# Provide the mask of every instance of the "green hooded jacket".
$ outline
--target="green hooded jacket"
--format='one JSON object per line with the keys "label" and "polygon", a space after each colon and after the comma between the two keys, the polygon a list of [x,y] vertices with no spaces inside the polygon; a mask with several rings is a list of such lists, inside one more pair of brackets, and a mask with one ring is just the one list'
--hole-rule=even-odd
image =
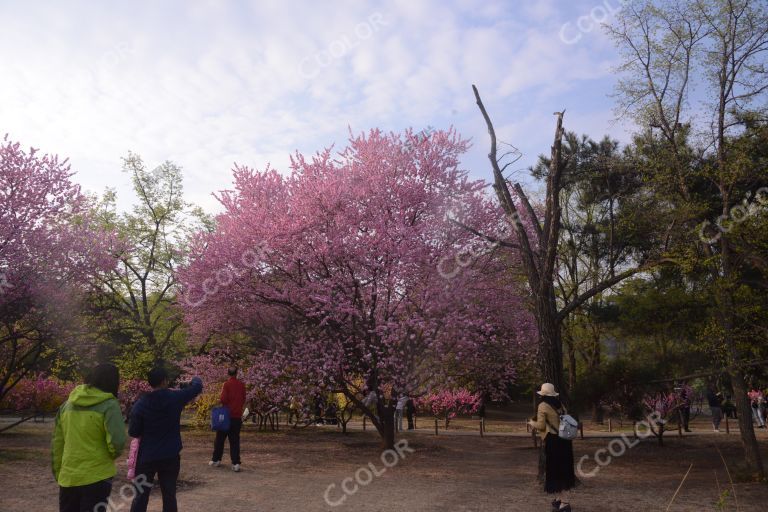
{"label": "green hooded jacket", "polygon": [[78,386],[71,392],[67,401],[60,407],[56,417],[52,443],[53,473],[59,485],[63,487],[83,486],[113,477],[117,474],[114,461],[121,453],[126,443],[126,431],[119,403],[113,394],[104,392],[93,386],[83,384]]}

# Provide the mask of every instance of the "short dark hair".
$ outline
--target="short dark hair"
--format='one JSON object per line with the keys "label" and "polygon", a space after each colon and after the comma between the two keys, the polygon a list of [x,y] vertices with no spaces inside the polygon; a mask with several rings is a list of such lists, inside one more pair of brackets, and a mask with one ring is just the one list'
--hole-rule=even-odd
{"label": "short dark hair", "polygon": [[155,388],[161,385],[164,381],[168,380],[168,372],[164,368],[160,367],[156,367],[149,371],[148,378],[148,382],[151,387]]}
{"label": "short dark hair", "polygon": [[85,382],[86,384],[97,388],[104,392],[117,396],[119,388],[119,370],[115,365],[108,363],[104,363],[96,366],[86,375]]}
{"label": "short dark hair", "polygon": [[228,371],[228,375],[233,377],[237,376],[238,370],[236,367],[232,366],[233,367],[229,367]]}

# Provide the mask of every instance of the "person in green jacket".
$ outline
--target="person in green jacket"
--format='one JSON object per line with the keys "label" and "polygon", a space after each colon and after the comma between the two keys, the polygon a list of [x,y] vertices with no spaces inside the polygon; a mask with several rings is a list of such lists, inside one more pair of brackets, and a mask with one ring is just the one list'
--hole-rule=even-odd
{"label": "person in green jacket", "polygon": [[115,459],[120,455],[126,443],[126,431],[119,403],[116,398],[119,386],[119,371],[113,364],[100,364],[93,369],[85,380],[85,384],[77,386],[70,394],[67,401],[60,407],[56,417],[52,446],[52,458],[53,474],[60,487],[59,498],[59,512],[93,512],[99,504],[107,504],[116,470]]}

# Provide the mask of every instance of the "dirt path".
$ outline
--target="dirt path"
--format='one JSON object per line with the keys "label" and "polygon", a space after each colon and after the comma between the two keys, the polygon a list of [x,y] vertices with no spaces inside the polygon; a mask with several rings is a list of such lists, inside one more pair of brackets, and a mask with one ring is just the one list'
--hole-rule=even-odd
{"label": "dirt path", "polygon": [[[185,432],[179,498],[180,511],[252,512],[257,511],[293,512],[298,511],[447,511],[470,512],[513,511],[549,511],[549,498],[535,481],[537,455],[528,438],[504,437],[405,435],[412,453],[406,451],[393,468],[394,455],[382,461],[377,439],[372,432],[354,432],[346,436],[334,431],[308,429],[276,433],[243,432],[243,472],[235,474],[228,467],[210,468],[206,464],[210,457],[211,437],[208,433]],[[715,511],[715,502],[729,480],[715,447],[719,447],[734,470],[740,456],[737,437],[698,436],[681,439],[670,438],[663,449],[648,441],[632,448],[590,477],[569,498],[576,511],[664,511],[690,464],[694,466],[670,511]],[[0,512],[56,511],[57,487],[50,472],[48,450],[51,423],[29,425],[0,436]],[[743,510],[768,501],[768,486],[756,484],[736,484],[736,493]],[[587,454],[584,467],[587,472],[596,468],[593,457],[597,450],[608,447],[609,439],[587,439],[574,443],[576,460]],[[114,486],[115,511],[128,511],[129,503],[118,496],[125,479],[119,476]],[[360,482],[372,481],[346,497],[341,486],[346,477],[349,489],[354,489],[356,472]],[[160,499],[153,493],[149,510],[160,511]],[[337,506],[327,505],[324,495],[332,484],[327,496],[331,502],[343,501]],[[120,476],[125,474],[124,463],[121,459]],[[735,510],[731,498],[729,510]]]}

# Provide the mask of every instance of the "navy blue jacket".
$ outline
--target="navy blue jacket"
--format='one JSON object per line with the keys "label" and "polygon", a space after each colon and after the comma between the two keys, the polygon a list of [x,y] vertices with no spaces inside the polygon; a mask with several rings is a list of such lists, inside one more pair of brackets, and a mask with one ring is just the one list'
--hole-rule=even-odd
{"label": "navy blue jacket", "polygon": [[133,437],[140,437],[141,441],[137,461],[137,465],[178,456],[182,448],[180,429],[180,419],[183,408],[202,392],[202,380],[195,376],[188,387],[179,390],[159,389],[146,394],[139,399],[131,410],[129,429],[129,435]]}

